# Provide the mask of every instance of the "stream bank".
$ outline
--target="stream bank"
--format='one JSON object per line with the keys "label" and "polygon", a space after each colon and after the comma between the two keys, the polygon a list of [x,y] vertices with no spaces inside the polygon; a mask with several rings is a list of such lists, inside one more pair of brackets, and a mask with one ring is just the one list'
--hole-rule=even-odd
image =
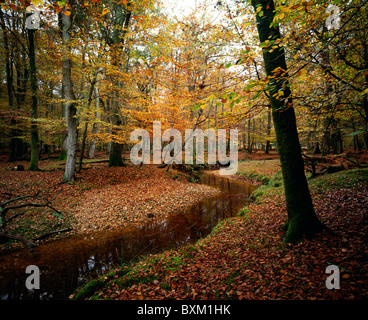
{"label": "stream bank", "polygon": [[[316,212],[322,222],[337,233],[337,237],[324,232],[316,235],[314,239],[306,239],[294,245],[284,244],[282,226],[287,216],[285,205],[285,198],[282,187],[268,187],[258,199],[250,203],[240,216],[222,220],[209,235],[193,244],[188,244],[177,249],[165,251],[107,273],[90,283],[89,294],[84,295],[84,299],[133,300],[273,300],[366,300],[368,296],[368,168],[343,171],[309,180],[309,184]],[[341,281],[339,290],[329,290],[326,286],[326,267],[332,264],[339,267]]]}
{"label": "stream bank", "polygon": [[[201,183],[206,186],[212,186],[222,191],[165,217],[159,218],[140,224],[128,224],[120,228],[97,231],[92,233],[75,235],[48,242],[38,247],[33,254],[25,249],[6,254],[0,255],[1,285],[0,294],[2,299],[65,299],[88,278],[94,278],[121,264],[137,259],[141,256],[158,252],[192,243],[206,236],[220,221],[233,216],[249,202],[249,196],[256,187],[225,177],[221,177],[204,172],[201,176]],[[35,265],[39,267],[41,283],[39,290],[30,291],[25,288],[25,281],[27,277],[25,270],[28,265]]]}

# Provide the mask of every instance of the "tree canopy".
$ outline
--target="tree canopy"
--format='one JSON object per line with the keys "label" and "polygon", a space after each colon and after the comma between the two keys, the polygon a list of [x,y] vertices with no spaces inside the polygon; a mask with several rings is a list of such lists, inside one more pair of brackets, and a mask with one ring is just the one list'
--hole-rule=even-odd
{"label": "tree canopy", "polygon": [[[0,146],[9,152],[8,162],[30,158],[29,170],[38,170],[38,159],[43,154],[58,151],[66,160],[64,180],[73,182],[77,168],[77,153],[79,157],[78,171],[82,170],[83,157],[94,157],[96,149],[109,151],[109,166],[125,166],[124,152],[131,149],[130,133],[137,128],[143,128],[153,135],[152,122],[160,121],[163,129],[176,129],[183,133],[187,129],[200,128],[207,129],[238,128],[239,148],[247,151],[276,149],[280,154],[285,182],[290,180],[289,191],[297,190],[302,181],[308,194],[301,153],[339,154],[345,149],[368,149],[368,76],[367,1],[354,0],[266,1],[202,1],[194,8],[184,14],[170,13],[165,2],[156,0],[33,1],[16,0],[2,2],[0,7],[1,45],[0,85],[2,89],[0,97]],[[298,164],[300,170],[287,173],[289,167]]]}

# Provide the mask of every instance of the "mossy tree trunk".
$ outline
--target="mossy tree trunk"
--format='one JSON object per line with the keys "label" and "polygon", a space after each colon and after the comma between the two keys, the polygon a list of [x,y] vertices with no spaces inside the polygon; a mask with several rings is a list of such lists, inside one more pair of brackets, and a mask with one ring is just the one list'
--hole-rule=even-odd
{"label": "mossy tree trunk", "polygon": [[[323,226],[318,219],[315,213],[307,182],[304,171],[304,167],[296,124],[296,119],[294,110],[292,106],[291,90],[289,85],[284,50],[281,45],[276,49],[271,50],[273,43],[281,40],[280,32],[277,25],[271,25],[274,18],[274,4],[273,0],[252,0],[252,5],[255,11],[261,5],[261,9],[256,15],[256,19],[260,42],[264,44],[267,39],[271,45],[263,47],[263,55],[266,73],[269,78],[269,89],[273,120],[274,124],[283,177],[288,217],[287,223],[285,225],[286,229],[285,242],[296,242],[304,236],[312,236],[317,232],[321,231]],[[283,90],[283,95],[278,94]]]}

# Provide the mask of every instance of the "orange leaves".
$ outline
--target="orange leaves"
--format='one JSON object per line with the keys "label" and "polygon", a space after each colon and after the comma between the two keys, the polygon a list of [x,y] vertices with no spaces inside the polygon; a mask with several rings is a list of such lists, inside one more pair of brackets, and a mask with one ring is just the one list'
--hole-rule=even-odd
{"label": "orange leaves", "polygon": [[18,10],[16,6],[13,4],[9,4],[8,7],[13,10],[16,11]]}
{"label": "orange leaves", "polygon": [[306,69],[302,69],[298,71],[297,74],[299,76],[303,76],[307,75],[307,70]]}
{"label": "orange leaves", "polygon": [[[5,10],[10,9],[14,11],[18,11],[18,7],[15,4],[11,3],[0,3],[1,6],[3,10]],[[23,6],[25,6],[24,3]]]}

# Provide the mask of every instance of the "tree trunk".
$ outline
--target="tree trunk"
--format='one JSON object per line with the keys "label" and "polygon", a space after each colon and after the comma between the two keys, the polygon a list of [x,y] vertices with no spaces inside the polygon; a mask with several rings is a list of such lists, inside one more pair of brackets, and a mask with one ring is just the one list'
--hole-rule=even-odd
{"label": "tree trunk", "polygon": [[34,36],[35,30],[33,29],[28,30],[29,44],[29,53],[31,86],[32,102],[32,112],[31,135],[31,156],[29,170],[36,171],[38,170],[39,150],[39,141],[38,130],[36,120],[38,117],[38,108],[37,85],[36,64],[35,55],[35,51]]}
{"label": "tree trunk", "polygon": [[[321,150],[322,156],[328,155],[330,153],[331,139],[331,135],[330,130],[326,129],[325,129],[323,133],[322,139],[321,142]],[[325,118],[324,124],[326,127],[326,120]]]}
{"label": "tree trunk", "polygon": [[[95,109],[96,107],[95,115],[98,121],[100,119],[100,115],[99,106],[100,96],[99,89],[96,85],[95,90]],[[96,147],[96,139],[93,139],[91,142],[89,152],[89,158],[93,158],[95,157]],[[92,135],[96,134],[98,130],[98,122],[94,122],[92,128]]]}
{"label": "tree trunk", "polygon": [[[112,141],[111,144],[110,148],[109,161],[109,167],[116,166],[124,166],[124,164],[122,156],[122,144],[114,141]],[[121,124],[121,120],[119,119],[119,115],[114,114],[112,117],[112,121],[113,125],[118,126],[122,125]],[[116,133],[115,130],[113,127],[112,132],[115,136]]]}
{"label": "tree trunk", "polygon": [[247,149],[248,153],[252,153],[253,145],[253,140],[251,138],[251,120],[249,117],[248,122],[248,145]]}
{"label": "tree trunk", "polygon": [[[14,91],[13,82],[13,62],[12,62],[10,49],[8,37],[8,30],[7,30],[3,13],[1,6],[0,9],[0,18],[1,26],[3,37],[5,57],[5,62],[6,82],[8,98],[9,109],[14,112],[14,98],[13,89]],[[19,156],[23,157],[24,151],[24,145],[22,140],[18,138],[19,132],[17,128],[17,121],[13,115],[10,120],[10,124],[11,128],[10,133],[10,138],[9,153],[8,162],[15,162]]]}
{"label": "tree trunk", "polygon": [[78,173],[80,173],[82,169],[84,155],[86,143],[87,134],[88,130],[88,121],[85,122],[85,127],[84,127],[82,140],[81,151],[80,156],[78,169]]}
{"label": "tree trunk", "polygon": [[63,90],[66,101],[65,105],[67,116],[66,115],[68,129],[67,144],[67,158],[64,175],[63,179],[68,182],[74,181],[75,177],[76,152],[77,146],[77,124],[75,98],[71,75],[72,64],[70,56],[71,53],[70,46],[71,37],[69,33],[71,26],[71,15],[66,15],[62,12],[62,32],[64,52],[62,69],[63,77]]}
{"label": "tree trunk", "polygon": [[[86,142],[88,130],[88,120],[86,119],[85,125],[83,133],[82,143],[81,150],[79,165],[78,169],[78,173],[81,172],[82,168],[84,153],[86,145]],[[91,82],[90,87],[88,98],[87,107],[88,110],[90,110],[90,108],[94,91],[94,88],[97,80],[98,74],[98,72],[97,72],[93,81]]]}
{"label": "tree trunk", "polygon": [[267,112],[268,112],[267,130],[267,136],[268,138],[266,142],[266,146],[265,153],[268,154],[271,149],[270,137],[271,133],[271,120],[272,114],[271,109],[272,111],[271,107],[269,107]]}
{"label": "tree trunk", "polygon": [[[112,48],[112,52],[111,63],[114,68],[119,66],[119,59],[118,48],[122,48],[124,44],[130,21],[132,13],[131,2],[132,1],[128,1],[122,6],[115,3],[113,5],[113,10],[116,17],[113,27],[111,28],[113,29],[111,38],[106,39]],[[122,155],[122,144],[112,140],[110,148],[109,162],[109,166],[124,166]],[[111,120],[114,127],[121,125],[121,120],[119,114],[120,106],[118,98],[118,94],[116,91],[111,102],[112,112]],[[114,80],[114,86],[121,88],[121,84],[117,81]],[[115,134],[115,128],[113,128],[112,133]]]}
{"label": "tree trunk", "polygon": [[[291,90],[288,81],[287,69],[284,50],[282,46],[277,49],[270,50],[271,46],[263,48],[263,56],[267,76],[273,78],[269,88],[273,120],[283,176],[288,219],[285,225],[286,229],[285,242],[296,242],[304,236],[312,236],[317,232],[321,231],[323,226],[319,221],[314,210],[307,182],[304,171],[304,167],[296,124],[295,112],[292,106]],[[257,27],[259,35],[260,42],[263,43],[267,40],[280,40],[281,36],[278,26],[271,26],[274,16],[274,4],[273,0],[252,0],[252,5],[256,11],[257,7],[261,5],[262,10],[256,14]],[[285,93],[281,96],[277,95],[281,91]],[[274,72],[277,68],[278,72]]]}

